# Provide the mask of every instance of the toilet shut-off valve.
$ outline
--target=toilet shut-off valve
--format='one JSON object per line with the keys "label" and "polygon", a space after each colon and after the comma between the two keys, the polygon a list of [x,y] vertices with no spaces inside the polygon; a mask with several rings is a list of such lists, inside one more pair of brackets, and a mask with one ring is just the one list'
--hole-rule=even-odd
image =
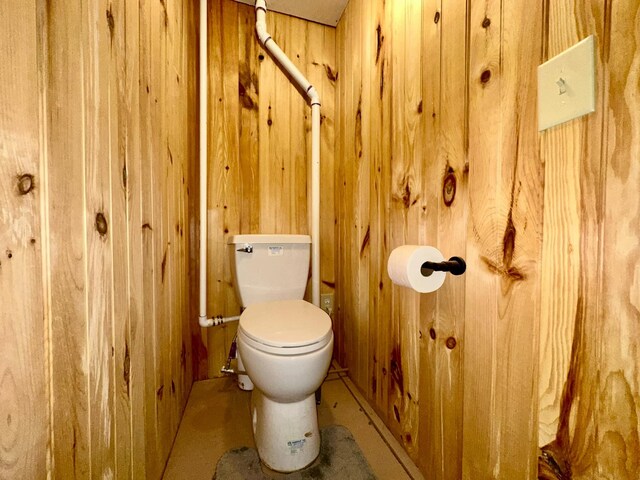
{"label": "toilet shut-off valve", "polygon": [[237,357],[237,335],[232,342],[226,363],[221,369],[221,373],[228,374],[235,374],[236,372],[231,367],[231,361]]}
{"label": "toilet shut-off valve", "polygon": [[237,359],[237,335],[232,342],[229,352],[227,360],[225,364],[221,369],[220,372],[224,374],[231,374],[246,375],[246,371],[240,370],[241,369],[234,370],[236,369],[231,368],[231,364],[232,360]]}

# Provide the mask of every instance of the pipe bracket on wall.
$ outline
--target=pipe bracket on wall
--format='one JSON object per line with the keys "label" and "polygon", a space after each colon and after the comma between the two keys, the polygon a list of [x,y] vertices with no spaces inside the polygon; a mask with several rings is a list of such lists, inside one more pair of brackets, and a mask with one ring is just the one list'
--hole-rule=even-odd
{"label": "pipe bracket on wall", "polygon": [[453,256],[448,261],[438,262],[424,262],[421,267],[421,272],[424,276],[428,276],[434,271],[439,271],[448,272],[455,276],[463,274],[466,270],[466,263],[461,257],[457,257]]}

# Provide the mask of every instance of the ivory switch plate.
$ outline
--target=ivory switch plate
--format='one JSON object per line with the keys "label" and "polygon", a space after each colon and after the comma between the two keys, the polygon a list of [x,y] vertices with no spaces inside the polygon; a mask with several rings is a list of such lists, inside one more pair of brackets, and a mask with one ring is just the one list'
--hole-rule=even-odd
{"label": "ivory switch plate", "polygon": [[595,111],[595,54],[594,50],[595,42],[593,34],[538,67],[538,130],[541,131],[570,120]]}

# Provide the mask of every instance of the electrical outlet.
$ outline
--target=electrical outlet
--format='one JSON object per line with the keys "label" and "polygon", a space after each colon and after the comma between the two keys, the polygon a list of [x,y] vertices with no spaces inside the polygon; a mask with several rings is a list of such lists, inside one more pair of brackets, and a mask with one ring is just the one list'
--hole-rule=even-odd
{"label": "electrical outlet", "polygon": [[332,314],[333,310],[334,299],[334,295],[333,293],[330,293],[326,294],[321,294],[320,305],[322,309],[330,315]]}

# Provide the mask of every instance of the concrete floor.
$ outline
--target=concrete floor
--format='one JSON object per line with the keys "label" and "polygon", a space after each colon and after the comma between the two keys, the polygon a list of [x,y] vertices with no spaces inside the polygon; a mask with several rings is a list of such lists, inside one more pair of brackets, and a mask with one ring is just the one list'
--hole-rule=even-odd
{"label": "concrete floor", "polygon": [[[227,450],[244,446],[254,447],[250,418],[250,393],[238,389],[233,378],[228,377],[194,383],[185,411],[164,475],[165,480],[185,479],[198,480],[211,480],[218,460]],[[360,397],[348,379],[343,379],[337,374],[330,374],[322,386],[322,401],[318,409],[319,427],[334,424],[343,425],[349,429],[377,477],[382,480],[421,479],[420,473],[382,423]]]}

